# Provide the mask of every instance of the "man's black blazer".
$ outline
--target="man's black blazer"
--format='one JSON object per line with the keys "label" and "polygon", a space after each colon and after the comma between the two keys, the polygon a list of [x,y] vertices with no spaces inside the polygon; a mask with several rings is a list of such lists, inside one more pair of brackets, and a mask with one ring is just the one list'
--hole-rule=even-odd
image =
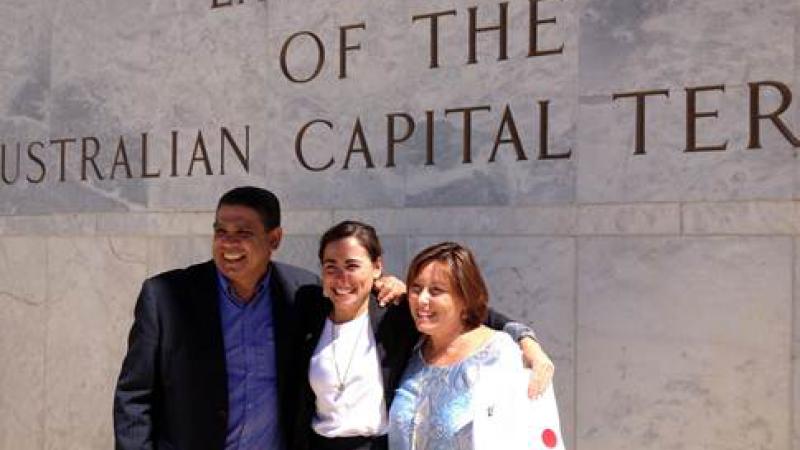
{"label": "man's black blazer", "polygon": [[[228,410],[227,374],[218,300],[218,281],[214,264],[210,261],[183,269],[162,273],[144,282],[135,309],[135,319],[129,335],[128,347],[115,392],[114,405],[115,446],[117,450],[223,450],[225,442]],[[273,262],[271,266],[270,285],[275,330],[277,376],[280,410],[278,414],[287,444],[292,448],[290,430],[294,424],[297,378],[293,372],[295,366],[292,347],[297,320],[295,305],[305,292],[312,292],[311,286],[318,285],[318,277],[304,269]],[[276,415],[272,410],[263,413]]]}

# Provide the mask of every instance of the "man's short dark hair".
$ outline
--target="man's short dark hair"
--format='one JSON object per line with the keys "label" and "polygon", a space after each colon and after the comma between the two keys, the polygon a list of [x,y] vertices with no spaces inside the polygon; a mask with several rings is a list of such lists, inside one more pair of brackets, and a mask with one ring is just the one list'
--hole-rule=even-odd
{"label": "man's short dark hair", "polygon": [[271,192],[262,188],[251,186],[242,186],[230,190],[224,194],[220,199],[217,206],[218,211],[222,205],[235,206],[245,206],[257,212],[263,224],[266,232],[280,226],[281,219],[280,214],[280,206],[278,198]]}

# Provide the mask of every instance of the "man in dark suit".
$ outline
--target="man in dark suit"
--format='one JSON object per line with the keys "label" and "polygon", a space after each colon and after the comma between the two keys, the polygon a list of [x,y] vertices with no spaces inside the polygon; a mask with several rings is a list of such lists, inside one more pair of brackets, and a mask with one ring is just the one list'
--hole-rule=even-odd
{"label": "man in dark suit", "polygon": [[[293,448],[290,433],[296,409],[298,375],[293,373],[295,349],[291,348],[297,311],[295,306],[319,281],[317,276],[303,269],[271,261],[272,253],[278,248],[282,235],[279,201],[271,192],[256,187],[240,187],[225,193],[217,204],[211,261],[160,274],[144,282],[135,308],[134,319],[114,398],[115,445],[117,450],[256,450],[284,450]],[[543,384],[548,384],[553,365],[535,344],[542,357],[537,359]],[[387,281],[378,297],[389,297],[405,290],[401,282]]]}
{"label": "man in dark suit", "polygon": [[240,187],[227,192],[219,201],[214,224],[213,261],[158,275],[144,282],[135,309],[135,319],[129,337],[129,348],[121,369],[114,400],[114,424],[117,449],[176,449],[199,450],[287,448],[283,421],[292,416],[292,400],[284,397],[293,391],[294,380],[289,371],[292,350],[289,346],[295,301],[302,286],[318,284],[318,277],[303,269],[271,261],[271,255],[278,247],[282,237],[279,202],[271,192],[252,187]]}

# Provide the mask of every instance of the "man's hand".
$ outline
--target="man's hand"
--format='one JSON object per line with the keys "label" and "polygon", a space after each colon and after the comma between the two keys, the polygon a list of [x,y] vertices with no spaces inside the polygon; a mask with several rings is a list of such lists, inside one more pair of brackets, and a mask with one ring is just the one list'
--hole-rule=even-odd
{"label": "man's hand", "polygon": [[520,346],[522,350],[525,366],[532,368],[532,373],[528,388],[528,394],[529,398],[534,399],[542,395],[551,382],[554,372],[554,364],[548,356],[542,349],[538,342],[528,336],[520,341]]}
{"label": "man's hand", "polygon": [[406,292],[406,286],[404,282],[393,276],[382,276],[375,281],[373,291],[376,292],[376,296],[380,306],[385,307],[390,303],[399,304],[404,300]]}

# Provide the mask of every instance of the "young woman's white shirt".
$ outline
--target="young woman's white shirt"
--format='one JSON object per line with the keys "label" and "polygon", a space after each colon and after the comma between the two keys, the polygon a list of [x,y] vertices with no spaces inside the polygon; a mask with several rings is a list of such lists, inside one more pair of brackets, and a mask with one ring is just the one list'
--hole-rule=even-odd
{"label": "young woman's white shirt", "polygon": [[[327,437],[369,436],[386,434],[388,425],[387,410],[384,397],[383,382],[374,335],[369,323],[369,314],[365,313],[351,321],[340,324],[335,324],[327,318],[319,341],[311,360],[308,374],[310,384],[316,396],[316,414],[312,420],[312,427],[317,434]],[[337,386],[341,383],[345,384],[344,390],[340,393]]]}

